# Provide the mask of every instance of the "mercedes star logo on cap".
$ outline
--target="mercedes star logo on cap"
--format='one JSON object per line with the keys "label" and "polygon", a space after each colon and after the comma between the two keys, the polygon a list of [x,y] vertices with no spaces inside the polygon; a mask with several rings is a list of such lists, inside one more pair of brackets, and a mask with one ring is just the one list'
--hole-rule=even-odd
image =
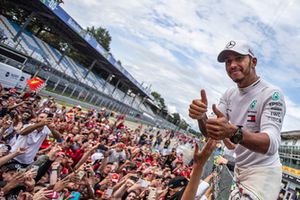
{"label": "mercedes star logo on cap", "polygon": [[236,42],[234,41],[230,41],[226,46],[226,48],[230,48],[229,49],[234,47],[236,44]]}

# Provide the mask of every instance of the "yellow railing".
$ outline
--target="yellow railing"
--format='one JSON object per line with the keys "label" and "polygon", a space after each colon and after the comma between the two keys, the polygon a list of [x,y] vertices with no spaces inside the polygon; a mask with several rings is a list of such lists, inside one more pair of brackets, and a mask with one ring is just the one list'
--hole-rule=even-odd
{"label": "yellow railing", "polygon": [[296,169],[286,166],[282,166],[283,173],[284,172],[286,172],[300,177],[300,170]]}

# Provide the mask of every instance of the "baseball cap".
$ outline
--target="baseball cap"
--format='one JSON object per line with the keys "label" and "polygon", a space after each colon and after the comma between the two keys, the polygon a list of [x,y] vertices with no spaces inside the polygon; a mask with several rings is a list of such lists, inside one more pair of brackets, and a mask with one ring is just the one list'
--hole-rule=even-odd
{"label": "baseball cap", "polygon": [[219,54],[217,58],[218,62],[225,62],[225,59],[228,57],[229,53],[235,52],[242,55],[249,55],[253,57],[255,57],[255,56],[252,50],[251,46],[248,42],[240,40],[230,40],[225,47]]}
{"label": "baseball cap", "polygon": [[102,160],[104,157],[102,153],[98,152],[96,153],[94,153],[91,157],[92,162],[94,163],[99,160]]}
{"label": "baseball cap", "polygon": [[20,164],[14,163],[8,163],[4,165],[0,168],[1,173],[2,172],[3,174],[3,172],[16,171],[19,169],[23,168],[22,167]]}
{"label": "baseball cap", "polygon": [[187,185],[189,181],[184,177],[182,176],[178,176],[174,178],[169,181],[169,187],[174,189],[175,188],[185,186]]}
{"label": "baseball cap", "polygon": [[51,147],[51,141],[50,140],[46,138],[42,143],[40,147],[41,149],[45,149],[49,147],[50,145]]}

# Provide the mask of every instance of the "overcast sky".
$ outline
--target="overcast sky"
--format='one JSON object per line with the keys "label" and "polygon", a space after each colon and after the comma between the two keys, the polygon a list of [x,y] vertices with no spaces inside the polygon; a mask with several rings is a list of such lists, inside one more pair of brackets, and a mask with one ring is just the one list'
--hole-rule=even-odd
{"label": "overcast sky", "polygon": [[192,99],[199,98],[199,92],[202,88],[206,90],[210,106],[218,101],[222,93],[228,88],[235,85],[227,76],[224,66],[216,61],[217,54],[222,50],[229,40],[241,39],[250,41],[253,45],[255,54],[258,59],[257,73],[265,80],[280,87],[284,92],[287,105],[287,112],[283,126],[284,131],[300,129],[300,66],[299,62],[300,56],[300,1],[292,0],[254,0],[242,1],[208,0],[126,0],[121,1],[95,0],[64,0],[63,8],[83,27],[92,26],[101,26],[107,28],[112,36],[111,51],[115,58],[121,61],[124,67],[140,82],[144,82],[148,85],[152,84],[152,90],[159,92],[164,97],[170,112],[178,112],[196,129],[196,122],[188,118],[188,107]]}

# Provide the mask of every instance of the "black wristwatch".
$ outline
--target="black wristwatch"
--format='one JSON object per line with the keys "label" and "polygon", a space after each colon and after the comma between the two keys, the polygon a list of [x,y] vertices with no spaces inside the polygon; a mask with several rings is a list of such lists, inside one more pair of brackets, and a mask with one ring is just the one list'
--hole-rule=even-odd
{"label": "black wristwatch", "polygon": [[243,139],[243,132],[242,127],[244,126],[237,126],[238,128],[236,132],[230,139],[231,142],[235,144],[239,144]]}

